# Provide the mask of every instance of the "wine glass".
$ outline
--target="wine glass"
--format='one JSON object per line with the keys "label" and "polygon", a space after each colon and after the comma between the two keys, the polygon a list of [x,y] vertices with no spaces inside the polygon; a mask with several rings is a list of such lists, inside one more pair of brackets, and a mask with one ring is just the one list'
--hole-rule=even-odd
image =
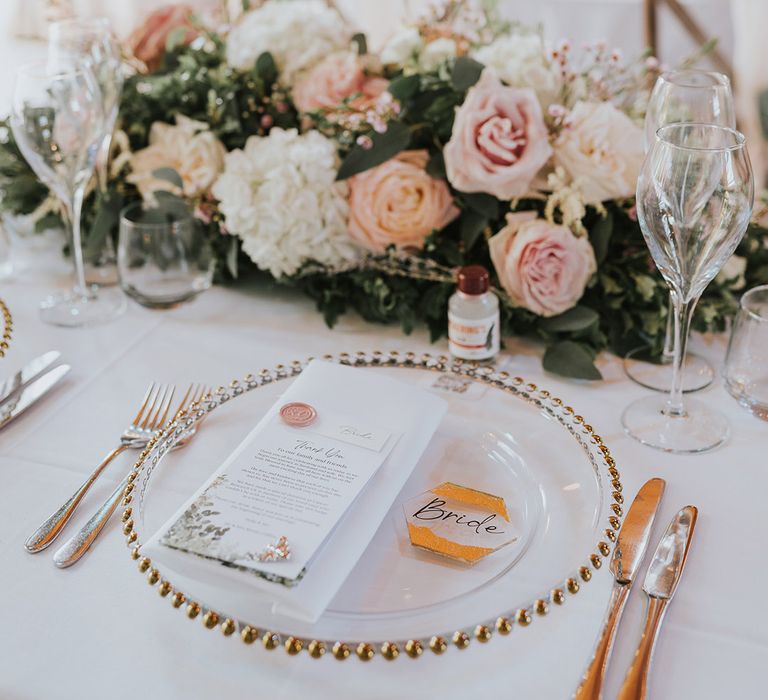
{"label": "wine glass", "polygon": [[91,69],[99,86],[105,118],[105,134],[99,149],[96,166],[99,186],[103,193],[106,189],[108,178],[108,164],[112,135],[118,112],[120,98],[124,80],[120,47],[115,37],[108,19],[100,17],[94,18],[71,18],[53,22],[49,30],[48,55],[49,65],[55,70],[65,65],[84,63]]}
{"label": "wine glass", "polygon": [[[736,127],[734,102],[729,79],[722,73],[693,70],[680,70],[663,73],[656,81],[648,103],[645,120],[645,147],[647,151],[653,143],[657,129],[667,124],[692,122],[713,124],[731,128]],[[664,346],[660,357],[652,356],[648,347],[640,347],[632,350],[625,356],[624,369],[629,378],[647,388],[665,392],[671,384],[673,356],[673,326],[674,310],[670,299],[668,310]],[[687,353],[683,374],[683,392],[694,392],[706,387],[713,381],[715,373],[710,363],[704,358],[693,353]]]}
{"label": "wine glass", "polygon": [[674,351],[672,387],[668,398],[654,395],[635,401],[624,410],[622,421],[625,431],[640,442],[670,452],[681,453],[702,452],[723,444],[731,431],[726,418],[702,402],[690,398],[683,402],[682,373],[692,313],[703,291],[734,251],[743,237],[751,216],[754,191],[752,173],[743,135],[733,129],[709,124],[679,123],[661,127],[642,167],[637,186],[637,212],[643,235],[654,261],[670,289],[674,311]]}
{"label": "wine glass", "polygon": [[106,321],[119,315],[125,308],[125,298],[117,289],[96,291],[87,287],[85,283],[80,232],[82,206],[86,187],[93,174],[98,152],[104,137],[105,125],[102,97],[93,72],[85,65],[67,67],[57,72],[43,62],[19,67],[16,77],[10,123],[19,149],[37,176],[58,197],[69,233],[75,270],[75,286],[70,293],[50,297],[41,304],[41,317],[47,323],[66,326],[79,326]]}
{"label": "wine glass", "polygon": [[[49,65],[55,70],[67,65],[85,63],[93,72],[99,85],[103,102],[106,130],[98,153],[96,165],[97,180],[102,201],[108,197],[108,169],[113,130],[117,118],[124,79],[120,47],[115,37],[108,19],[100,17],[90,18],[70,18],[51,23],[49,31],[48,54]],[[84,250],[86,282],[102,285],[116,284],[118,280],[115,262],[116,257],[112,237],[92,234],[85,238]]]}

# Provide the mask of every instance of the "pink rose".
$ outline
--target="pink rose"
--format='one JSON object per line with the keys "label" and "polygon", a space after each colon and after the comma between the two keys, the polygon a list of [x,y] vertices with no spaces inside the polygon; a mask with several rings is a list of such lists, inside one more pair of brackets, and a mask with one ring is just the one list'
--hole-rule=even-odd
{"label": "pink rose", "polygon": [[522,212],[507,215],[507,225],[489,240],[491,258],[502,286],[514,303],[541,316],[555,316],[573,307],[582,296],[587,283],[597,268],[593,250],[587,238],[575,236],[566,226],[553,224],[537,217],[536,212]]}
{"label": "pink rose", "polygon": [[428,160],[427,150],[404,151],[383,164],[349,178],[349,199],[350,211],[348,224],[351,237],[365,247],[375,252],[383,252],[388,245],[394,244],[399,248],[410,247],[421,248],[426,237],[435,230],[441,229],[458,216],[459,212],[455,206],[449,189],[444,181],[433,178],[424,171]]}
{"label": "pink rose", "polygon": [[183,4],[163,6],[150,14],[143,23],[132,32],[128,39],[128,43],[135,57],[144,63],[150,72],[156,70],[160,65],[165,54],[166,43],[169,35],[177,29],[182,28],[186,30],[183,43],[188,44],[200,33],[192,22],[195,12],[189,5]]}
{"label": "pink rose", "polygon": [[548,140],[548,133],[535,92],[529,88],[505,87],[491,70],[485,68],[478,82],[469,90],[465,101],[457,110],[450,140],[444,150],[444,154],[448,179],[456,189],[466,192],[488,192],[503,201],[526,194],[534,178],[553,153]]}
{"label": "pink rose", "polygon": [[298,109],[303,112],[338,106],[343,99],[355,93],[362,92],[365,81],[364,71],[357,55],[351,52],[340,52],[329,55],[300,77],[293,88],[293,99]]}

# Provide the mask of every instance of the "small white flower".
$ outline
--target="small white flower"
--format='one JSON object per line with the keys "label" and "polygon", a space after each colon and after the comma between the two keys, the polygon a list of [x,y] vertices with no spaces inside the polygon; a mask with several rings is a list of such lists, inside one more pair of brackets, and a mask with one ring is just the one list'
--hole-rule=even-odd
{"label": "small white flower", "polygon": [[410,27],[403,27],[394,35],[389,40],[383,48],[380,54],[381,62],[386,65],[406,66],[415,62],[424,45],[423,40],[418,29],[412,26]]}
{"label": "small white flower", "polygon": [[457,47],[456,42],[452,39],[443,37],[434,40],[426,45],[419,58],[419,64],[422,69],[429,71],[433,70],[444,61],[457,55]]}
{"label": "small white flower", "polygon": [[513,87],[529,87],[535,90],[541,102],[546,105],[554,100],[559,83],[557,74],[547,58],[541,37],[537,34],[517,33],[499,37],[489,45],[480,47],[472,53],[472,57],[486,66],[493,69],[502,81]]}
{"label": "small white flower", "polygon": [[346,183],[336,181],[338,158],[335,143],[315,130],[299,135],[296,129],[273,128],[267,137],[250,136],[242,150],[235,150],[227,155],[224,172],[213,186],[213,193],[220,203],[220,209],[225,216],[227,230],[243,239],[243,249],[260,269],[267,270],[275,277],[294,275],[307,262],[314,261],[323,265],[334,266],[354,261],[358,256],[359,250],[349,236],[347,229],[348,208]]}
{"label": "small white flower", "polygon": [[297,73],[309,68],[331,53],[348,48],[351,38],[351,33],[338,12],[321,0],[293,0],[281,2],[268,2],[243,16],[229,34],[227,42],[227,60],[229,64],[244,70],[250,69],[261,54],[268,51],[272,54],[280,73],[280,80],[283,85],[291,85]]}

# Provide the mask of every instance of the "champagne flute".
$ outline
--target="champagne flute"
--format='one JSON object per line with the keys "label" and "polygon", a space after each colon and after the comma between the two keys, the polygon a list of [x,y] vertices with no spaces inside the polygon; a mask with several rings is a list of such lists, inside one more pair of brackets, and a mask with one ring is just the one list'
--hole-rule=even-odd
{"label": "champagne flute", "polygon": [[125,298],[117,289],[96,291],[87,287],[85,282],[80,232],[82,206],[87,184],[93,175],[98,152],[104,137],[105,123],[101,93],[92,71],[85,65],[67,67],[57,72],[44,63],[21,66],[17,72],[10,118],[11,127],[19,149],[35,173],[60,201],[64,219],[70,235],[71,249],[75,270],[75,286],[70,293],[50,297],[41,304],[41,318],[48,323],[65,326],[79,326],[101,322],[114,318],[125,310]]}
{"label": "champagne flute", "polygon": [[106,191],[108,179],[108,163],[113,131],[119,108],[120,97],[124,81],[120,47],[115,37],[108,19],[101,17],[94,18],[70,18],[51,23],[49,31],[48,56],[49,64],[54,70],[68,64],[85,63],[92,71],[100,88],[105,118],[105,134],[99,149],[96,166],[99,186],[102,192]]}
{"label": "champagne flute", "polygon": [[672,386],[668,397],[652,396],[635,401],[625,409],[621,419],[626,433],[643,443],[669,452],[688,453],[707,451],[723,443],[731,432],[726,418],[702,402],[689,398],[683,401],[682,372],[692,314],[703,291],[734,251],[743,237],[751,216],[754,194],[752,173],[743,135],[733,129],[709,124],[678,123],[664,126],[657,131],[657,138],[644,162],[637,184],[637,210],[642,232],[652,257],[670,290],[674,309],[674,352]]}
{"label": "champagne flute", "polygon": [[[49,31],[48,54],[49,65],[55,70],[67,65],[85,63],[93,72],[100,88],[105,116],[105,134],[99,149],[96,164],[97,181],[102,201],[108,197],[109,158],[114,127],[117,118],[124,79],[120,47],[114,35],[109,20],[101,17],[89,18],[67,18],[51,23]],[[84,251],[86,282],[102,285],[117,284],[117,277],[115,248],[111,237],[101,230],[91,232],[85,239]]]}
{"label": "champagne flute", "polygon": [[[667,124],[692,122],[714,124],[731,128],[736,128],[735,111],[730,82],[727,76],[721,73],[696,70],[680,70],[664,73],[658,78],[649,99],[645,120],[645,147],[647,152],[653,143],[657,129]],[[627,377],[647,388],[666,392],[672,381],[674,310],[670,299],[668,310],[664,346],[660,357],[651,356],[649,347],[640,347],[632,350],[625,356],[624,367]],[[710,363],[704,358],[693,353],[687,353],[683,375],[683,392],[694,392],[706,387],[713,381],[715,373]]]}

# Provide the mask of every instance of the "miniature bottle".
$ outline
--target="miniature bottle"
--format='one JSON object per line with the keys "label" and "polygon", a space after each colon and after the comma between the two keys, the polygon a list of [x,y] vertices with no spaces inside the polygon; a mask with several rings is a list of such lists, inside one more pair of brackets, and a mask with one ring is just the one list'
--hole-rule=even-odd
{"label": "miniature bottle", "polygon": [[449,351],[454,358],[483,362],[492,362],[499,352],[500,342],[500,317],[498,300],[495,294],[489,290],[490,282],[488,271],[481,265],[473,265],[460,268],[458,275],[458,289],[449,299],[448,318]]}

